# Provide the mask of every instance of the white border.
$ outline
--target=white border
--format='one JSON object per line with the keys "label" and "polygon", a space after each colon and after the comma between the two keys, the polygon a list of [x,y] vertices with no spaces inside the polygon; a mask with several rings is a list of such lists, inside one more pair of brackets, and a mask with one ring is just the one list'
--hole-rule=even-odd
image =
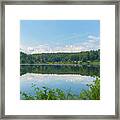
{"label": "white border", "polygon": [[[5,115],[115,115],[115,5],[72,5],[66,6],[68,5],[28,5],[30,6],[22,5],[5,5]],[[19,61],[20,30],[20,26],[19,22],[21,19],[28,20],[84,20],[100,20],[100,31],[101,29],[100,35],[101,63],[101,100],[95,101],[73,100],[69,101],[63,100],[65,101],[50,101],[38,100],[34,101],[30,100],[28,101],[20,100],[19,96],[20,84],[19,76],[20,70],[19,64],[20,60]]]}

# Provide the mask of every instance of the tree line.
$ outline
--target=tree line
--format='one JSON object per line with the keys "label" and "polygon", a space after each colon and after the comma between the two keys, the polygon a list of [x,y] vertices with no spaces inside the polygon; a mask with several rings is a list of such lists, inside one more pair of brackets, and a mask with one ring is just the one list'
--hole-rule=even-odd
{"label": "tree line", "polygon": [[95,63],[93,64],[99,63],[100,59],[100,49],[96,50],[84,51],[81,52],[71,53],[46,53],[32,54],[28,54],[21,52],[20,53],[20,64],[76,64]]}

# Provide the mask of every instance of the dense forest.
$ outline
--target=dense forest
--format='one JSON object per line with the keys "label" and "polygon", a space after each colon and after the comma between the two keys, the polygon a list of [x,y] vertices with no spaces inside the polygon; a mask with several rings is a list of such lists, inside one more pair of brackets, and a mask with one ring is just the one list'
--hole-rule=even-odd
{"label": "dense forest", "polygon": [[100,49],[98,50],[85,51],[74,53],[48,53],[32,54],[28,54],[21,52],[20,53],[20,64],[87,64],[85,63],[90,64],[99,65],[100,57]]}

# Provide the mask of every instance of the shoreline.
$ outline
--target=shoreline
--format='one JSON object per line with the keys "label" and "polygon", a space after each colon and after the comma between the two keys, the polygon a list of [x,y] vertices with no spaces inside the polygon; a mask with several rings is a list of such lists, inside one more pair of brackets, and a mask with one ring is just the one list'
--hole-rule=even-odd
{"label": "shoreline", "polygon": [[76,67],[76,65],[81,66],[80,64],[19,64],[22,65],[73,65],[71,66],[75,65]]}
{"label": "shoreline", "polygon": [[[41,65],[51,66],[55,66],[53,65],[60,66],[81,66],[85,65],[90,66],[95,64],[19,64],[22,66],[23,65],[24,67],[24,65],[28,66],[32,66],[36,65],[41,66],[39,65],[43,66]],[[97,64],[98,67],[100,64]]]}

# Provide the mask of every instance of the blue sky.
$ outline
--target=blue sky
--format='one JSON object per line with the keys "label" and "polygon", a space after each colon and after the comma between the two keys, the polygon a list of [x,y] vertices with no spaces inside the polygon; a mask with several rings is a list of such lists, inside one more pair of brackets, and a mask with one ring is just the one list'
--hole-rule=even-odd
{"label": "blue sky", "polygon": [[99,45],[100,29],[100,22],[97,20],[21,20],[20,23],[20,42],[21,50],[22,50],[29,53],[55,52],[76,52],[90,50],[92,49],[93,50],[99,49]]}

